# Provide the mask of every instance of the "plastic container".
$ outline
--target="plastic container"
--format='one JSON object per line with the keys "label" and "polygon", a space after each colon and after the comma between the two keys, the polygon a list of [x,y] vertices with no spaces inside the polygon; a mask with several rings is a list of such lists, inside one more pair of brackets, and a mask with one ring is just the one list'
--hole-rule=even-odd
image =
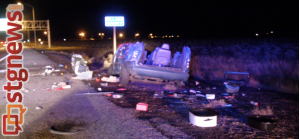
{"label": "plastic container", "polygon": [[231,83],[225,85],[225,89],[227,93],[235,93],[239,92],[239,90],[240,86],[236,84],[229,84]]}
{"label": "plastic container", "polygon": [[197,109],[193,109],[189,111],[189,117],[190,123],[192,123],[194,125],[201,127],[213,127],[217,126],[217,117],[218,113],[211,109],[205,108],[201,108]]}
{"label": "plastic container", "polygon": [[256,115],[252,115],[247,117],[248,121],[248,125],[251,127],[261,130],[268,131],[272,130],[277,126],[278,120],[279,119],[274,118],[271,116],[266,116]]}

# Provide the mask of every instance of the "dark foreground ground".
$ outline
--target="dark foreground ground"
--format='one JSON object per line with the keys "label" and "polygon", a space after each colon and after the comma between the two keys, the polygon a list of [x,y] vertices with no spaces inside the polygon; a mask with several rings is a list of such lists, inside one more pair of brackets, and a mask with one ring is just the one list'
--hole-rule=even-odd
{"label": "dark foreground ground", "polygon": [[[125,91],[116,91],[117,88],[122,88],[116,83],[108,83],[108,86],[101,86],[101,81],[97,82],[95,78],[100,78],[104,75],[105,71],[95,70],[93,80],[83,81],[97,92],[97,88],[101,87],[103,91],[111,91],[125,95],[121,98],[114,98],[110,96],[106,98],[121,108],[130,108],[135,109],[136,104],[139,102],[143,102],[149,104],[149,108],[147,112],[135,111],[134,116],[138,119],[148,121],[148,123],[163,135],[169,138],[253,138],[299,138],[299,95],[287,94],[257,88],[241,87],[239,93],[233,94],[233,97],[227,99],[222,96],[222,93],[225,93],[225,88],[222,82],[216,81],[199,81],[200,85],[195,85],[195,81],[191,79],[187,82],[185,86],[181,88],[177,88],[176,93],[181,94],[181,98],[175,98],[172,96],[174,92],[167,91],[163,89],[163,85],[157,85],[141,83],[130,83]],[[217,125],[216,127],[205,128],[194,126],[189,123],[189,110],[195,108],[201,108],[203,104],[208,104],[209,102],[206,98],[196,97],[195,94],[189,92],[190,89],[203,92],[201,94],[216,93],[216,100],[224,99],[228,104],[232,104],[232,107],[217,107],[213,109],[218,112]],[[258,102],[258,108],[265,108],[270,105],[273,109],[274,117],[279,119],[277,126],[273,131],[262,131],[248,126],[248,121],[246,117],[252,114],[251,110],[257,107],[250,103],[251,101]],[[44,52],[51,60],[58,64],[68,64],[68,70],[71,71],[70,67],[70,57],[68,56],[50,52]],[[153,96],[156,91],[164,91],[164,98],[154,98]]]}

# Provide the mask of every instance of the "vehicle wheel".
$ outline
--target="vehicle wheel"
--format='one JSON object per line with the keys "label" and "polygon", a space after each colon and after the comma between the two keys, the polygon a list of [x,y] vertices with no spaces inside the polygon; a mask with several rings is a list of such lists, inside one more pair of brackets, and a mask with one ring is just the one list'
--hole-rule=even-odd
{"label": "vehicle wheel", "polygon": [[112,63],[108,69],[107,73],[107,77],[111,76],[112,74],[112,67],[113,69],[112,65]]}
{"label": "vehicle wheel", "polygon": [[127,70],[123,64],[121,68],[120,78],[120,82],[121,86],[126,87],[128,85],[129,81],[129,75],[127,71]]}

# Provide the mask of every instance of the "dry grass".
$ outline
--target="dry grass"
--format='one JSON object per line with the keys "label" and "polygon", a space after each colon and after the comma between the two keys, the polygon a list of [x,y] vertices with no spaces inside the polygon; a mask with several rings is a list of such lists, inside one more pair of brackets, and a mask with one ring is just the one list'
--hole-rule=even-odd
{"label": "dry grass", "polygon": [[202,107],[207,108],[214,108],[219,106],[223,107],[223,106],[227,105],[227,104],[224,99],[219,99],[221,100],[214,100],[207,104],[202,104]]}
{"label": "dry grass", "polygon": [[[118,45],[122,43],[129,42],[135,43],[137,41],[144,42],[146,49],[151,51],[165,43],[169,43],[172,56],[177,51],[182,51],[182,46],[190,46],[192,53],[190,68],[190,74],[195,77],[211,80],[212,79],[222,79],[223,77],[224,71],[231,71],[250,72],[250,85],[254,87],[261,85],[280,91],[289,92],[299,94],[299,39],[276,39],[272,38],[266,39],[247,39],[219,39],[215,40],[211,39],[202,40],[168,39],[130,39],[118,40]],[[103,63],[102,57],[109,52],[113,52],[112,45],[112,40],[103,40],[99,41],[79,41],[73,42],[69,41],[65,42],[53,42],[52,45],[67,46],[80,46],[90,48],[97,48],[97,50],[88,51],[87,54],[94,56],[97,61]]]}
{"label": "dry grass", "polygon": [[267,108],[261,108],[261,109],[257,107],[252,110],[252,113],[255,115],[262,115],[269,116],[274,115],[273,110],[270,106],[265,107]]}
{"label": "dry grass", "polygon": [[210,80],[215,79],[222,79],[223,77],[224,71],[234,71],[249,72],[252,83],[250,85],[255,87],[262,85],[268,88],[293,93],[299,93],[299,44],[298,40],[268,39],[228,40],[218,40],[210,41],[210,43],[204,43],[201,47],[201,43],[197,44],[198,46],[191,47],[192,51],[197,53],[192,54],[191,74],[197,77]]}
{"label": "dry grass", "polygon": [[177,87],[175,85],[167,84],[163,87],[165,90],[173,91],[177,90]]}

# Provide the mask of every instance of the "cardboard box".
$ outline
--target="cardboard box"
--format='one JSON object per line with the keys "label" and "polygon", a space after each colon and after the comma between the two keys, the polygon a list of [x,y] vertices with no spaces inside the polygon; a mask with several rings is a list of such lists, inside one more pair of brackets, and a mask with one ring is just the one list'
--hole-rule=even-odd
{"label": "cardboard box", "polygon": [[141,111],[147,111],[148,109],[148,104],[144,103],[138,103],[136,106],[136,110]]}

